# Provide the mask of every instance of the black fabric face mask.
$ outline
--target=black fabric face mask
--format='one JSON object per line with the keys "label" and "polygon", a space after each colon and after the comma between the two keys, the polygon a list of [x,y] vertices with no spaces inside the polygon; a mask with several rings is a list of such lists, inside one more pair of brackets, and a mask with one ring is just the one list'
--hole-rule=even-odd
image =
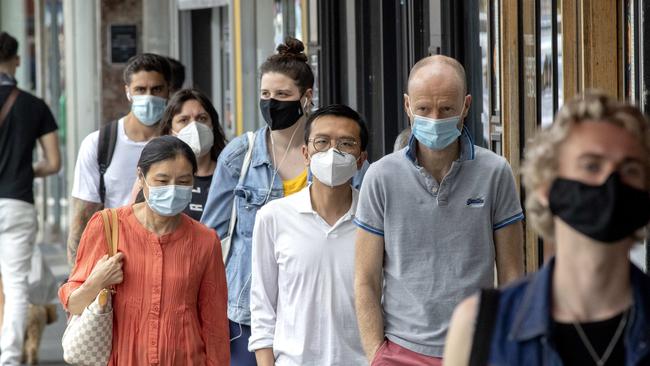
{"label": "black fabric face mask", "polygon": [[574,229],[591,238],[600,242],[611,244],[632,235],[637,230],[648,224],[650,217],[650,195],[645,191],[634,188],[622,182],[618,173],[613,173],[603,185],[593,186],[572,180],[557,178],[552,184],[549,195],[549,207],[552,213],[560,218]]}
{"label": "black fabric face mask", "polygon": [[281,101],[274,99],[260,99],[260,108],[263,118],[269,126],[271,130],[282,130],[293,126],[304,113],[300,100],[294,101]]}

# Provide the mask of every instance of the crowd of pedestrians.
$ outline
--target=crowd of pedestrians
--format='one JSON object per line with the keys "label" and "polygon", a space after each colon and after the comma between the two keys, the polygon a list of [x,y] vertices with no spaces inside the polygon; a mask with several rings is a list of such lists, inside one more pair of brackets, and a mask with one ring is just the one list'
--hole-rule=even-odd
{"label": "crowd of pedestrians", "polygon": [[[302,42],[289,36],[261,66],[259,110],[267,125],[227,141],[216,110],[208,97],[197,89],[184,89],[184,68],[177,61],[146,52],[130,59],[123,72],[124,93],[131,106],[122,118],[107,123],[84,139],[78,152],[71,195],[71,222],[67,246],[71,274],[59,290],[59,301],[70,315],[81,315],[108,292],[112,308],[112,333],[103,340],[111,345],[108,365],[342,365],[402,366],[449,365],[643,365],[650,363],[650,279],[629,261],[631,244],[644,239],[650,216],[650,126],[638,108],[593,91],[580,95],[561,108],[553,124],[528,145],[523,172],[527,219],[544,239],[555,244],[556,254],[536,273],[524,278],[524,213],[513,173],[506,159],[474,144],[466,123],[472,103],[463,66],[453,58],[439,55],[422,58],[411,69],[402,102],[411,126],[397,138],[394,151],[370,164],[367,152],[371,134],[362,115],[345,104],[314,107],[314,77]],[[17,44],[11,35],[0,32],[0,266],[6,300],[0,345],[0,365],[18,364],[24,335],[28,266],[36,228],[32,179],[59,171],[57,125],[44,102],[16,88]],[[109,230],[117,232],[117,254],[109,256]],[[32,165],[32,151],[38,140],[45,159]],[[117,224],[110,228],[101,213],[114,212]]]}

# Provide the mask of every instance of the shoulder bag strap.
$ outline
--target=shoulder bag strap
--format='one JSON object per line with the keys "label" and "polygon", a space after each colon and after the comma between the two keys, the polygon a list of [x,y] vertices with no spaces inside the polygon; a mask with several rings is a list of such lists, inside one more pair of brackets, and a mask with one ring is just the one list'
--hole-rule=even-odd
{"label": "shoulder bag strap", "polygon": [[111,214],[112,218],[112,222],[111,229],[112,227],[111,246],[111,256],[116,254],[119,244],[119,224],[117,214],[117,210],[115,209],[110,209]]}
{"label": "shoulder bag strap", "polygon": [[15,86],[10,92],[0,111],[0,127],[1,127],[12,108],[19,93],[19,89]]}
{"label": "shoulder bag strap", "polygon": [[[238,182],[238,186],[242,184],[248,171],[252,157],[252,152],[254,148],[254,144],[256,136],[256,133],[251,132],[247,132],[248,148],[243,161]],[[235,227],[237,218],[237,205],[234,197],[231,211],[231,215],[227,237],[229,238],[231,237]],[[222,253],[224,260],[228,257],[229,246],[226,252]]]}
{"label": "shoulder bag strap", "polygon": [[[119,224],[116,209],[111,209],[107,210],[102,210],[101,213],[102,216],[107,244],[107,253],[109,257],[114,256],[117,252],[119,240]],[[107,289],[103,289],[98,296],[98,302],[101,307],[105,306],[109,299],[110,291]]]}
{"label": "shoulder bag strap", "polygon": [[496,317],[499,304],[500,293],[498,289],[482,289],[480,295],[480,300],[478,312],[476,320],[476,325],[473,338],[469,366],[484,366],[488,364],[493,331],[496,321]]}
{"label": "shoulder bag strap", "polygon": [[108,216],[110,210],[102,210],[101,213],[102,218],[104,227],[105,235],[107,246],[107,254],[110,258],[113,254],[113,244],[111,228],[110,222],[112,218]]}

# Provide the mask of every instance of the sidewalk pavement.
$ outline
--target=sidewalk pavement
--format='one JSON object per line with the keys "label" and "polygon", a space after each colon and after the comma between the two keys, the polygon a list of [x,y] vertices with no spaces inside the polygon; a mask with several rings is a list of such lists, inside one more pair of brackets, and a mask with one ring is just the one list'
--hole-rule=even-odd
{"label": "sidewalk pavement", "polygon": [[[63,353],[61,343],[61,339],[66,326],[66,315],[57,299],[55,299],[58,311],[58,318],[56,323],[46,326],[41,342],[39,354],[39,365],[58,366],[62,366],[66,365],[63,359]],[[45,259],[59,283],[66,279],[69,273],[65,244],[61,243],[43,243],[39,245]]]}

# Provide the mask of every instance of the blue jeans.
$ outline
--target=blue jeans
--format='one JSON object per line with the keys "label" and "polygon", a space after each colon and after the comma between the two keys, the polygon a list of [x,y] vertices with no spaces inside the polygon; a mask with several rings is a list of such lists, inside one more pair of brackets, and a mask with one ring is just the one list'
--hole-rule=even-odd
{"label": "blue jeans", "polygon": [[249,352],[248,349],[248,341],[251,335],[251,331],[250,326],[234,322],[229,319],[230,338],[233,339],[230,343],[231,361],[230,366],[256,366],[256,362],[255,353]]}

